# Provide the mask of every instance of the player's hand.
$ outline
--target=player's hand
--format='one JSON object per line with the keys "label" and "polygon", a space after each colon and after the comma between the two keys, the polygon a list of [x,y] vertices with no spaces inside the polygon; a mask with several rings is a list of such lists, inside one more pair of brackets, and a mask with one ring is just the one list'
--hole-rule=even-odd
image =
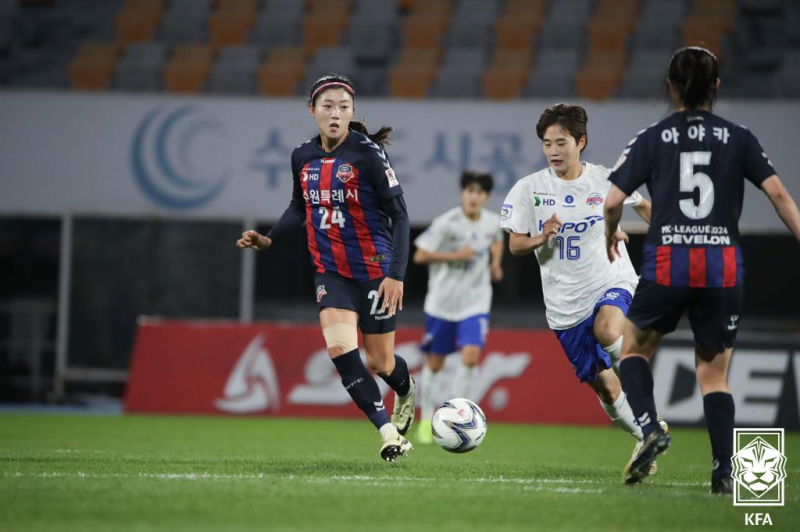
{"label": "player's hand", "polygon": [[612,263],[616,260],[617,256],[621,256],[618,246],[618,242],[622,241],[629,244],[629,238],[627,234],[619,228],[614,235],[610,235],[606,234],[606,244],[609,261]]}
{"label": "player's hand", "polygon": [[237,247],[242,248],[248,248],[260,251],[269,248],[272,244],[272,240],[268,237],[264,236],[253,230],[248,230],[243,233],[241,238],[236,243]]}
{"label": "player's hand", "polygon": [[504,273],[501,264],[491,264],[491,278],[492,282],[498,283],[503,280]]}
{"label": "player's hand", "polygon": [[549,220],[545,220],[543,228],[543,233],[548,243],[551,242],[563,225],[554,212]]}
{"label": "player's hand", "polygon": [[453,254],[453,260],[457,262],[471,262],[474,258],[475,254],[473,250],[468,246],[466,245],[460,249]]}
{"label": "player's hand", "polygon": [[402,310],[403,292],[404,283],[400,281],[386,277],[380,284],[377,294],[379,299],[384,298],[379,312],[382,314],[388,310],[388,316],[395,316],[397,309]]}

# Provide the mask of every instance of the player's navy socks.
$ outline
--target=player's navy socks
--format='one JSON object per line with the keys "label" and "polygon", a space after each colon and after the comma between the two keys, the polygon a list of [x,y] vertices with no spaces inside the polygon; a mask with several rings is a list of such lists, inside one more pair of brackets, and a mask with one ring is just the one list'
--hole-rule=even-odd
{"label": "player's navy socks", "polygon": [[396,354],[395,355],[395,368],[388,376],[382,377],[385,382],[400,396],[403,397],[408,394],[410,386],[409,374],[407,364],[403,358]]}
{"label": "player's navy socks", "polygon": [[735,411],[735,405],[731,394],[723,392],[712,392],[703,397],[704,410],[711,442],[714,464],[713,479],[731,476],[731,459],[733,452],[733,435]]}
{"label": "player's navy socks", "polygon": [[362,362],[358,348],[332,359],[334,364],[342,379],[343,385],[355,403],[378,429],[390,421],[383,403],[379,387]]}
{"label": "player's navy socks", "polygon": [[653,378],[649,362],[641,357],[636,356],[623,359],[620,365],[621,382],[628,401],[641,428],[645,439],[658,425],[656,409],[653,394]]}

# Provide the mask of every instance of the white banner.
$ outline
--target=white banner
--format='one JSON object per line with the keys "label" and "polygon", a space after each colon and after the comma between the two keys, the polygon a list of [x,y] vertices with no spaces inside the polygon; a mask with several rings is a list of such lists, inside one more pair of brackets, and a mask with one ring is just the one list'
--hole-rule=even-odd
{"label": "white banner", "polygon": [[[275,222],[289,202],[292,184],[289,159],[292,148],[316,134],[316,127],[303,100],[101,94],[2,92],[0,96],[0,214],[58,215],[66,211],[117,216],[186,216],[196,218],[252,218]],[[373,130],[384,124],[395,126],[395,144],[387,150],[404,190],[412,221],[421,225],[458,203],[458,177],[463,168],[492,171],[497,186],[489,207],[497,210],[512,183],[546,164],[534,127],[547,101],[525,101],[509,103],[429,101],[357,100],[357,114],[365,117]],[[720,115],[734,122],[746,124],[760,140],[795,198],[800,198],[800,182],[790,172],[795,126],[800,115],[800,103],[742,103],[718,105]],[[661,103],[585,103],[589,116],[589,142],[583,159],[611,167],[627,143],[639,130],[666,115],[668,109]],[[748,185],[741,223],[744,230],[786,231],[765,196]]]}

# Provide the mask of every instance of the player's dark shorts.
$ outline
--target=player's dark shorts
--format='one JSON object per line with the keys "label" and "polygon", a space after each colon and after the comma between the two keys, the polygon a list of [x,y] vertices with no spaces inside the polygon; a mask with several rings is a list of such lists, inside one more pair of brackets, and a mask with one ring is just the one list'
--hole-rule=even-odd
{"label": "player's dark shorts", "polygon": [[702,349],[715,352],[720,352],[733,346],[737,334],[739,317],[743,306],[743,286],[720,288],[698,288],[665,286],[641,279],[637,288],[627,318],[642,331],[650,327],[662,335],[673,332],[684,312],[688,310],[688,315],[695,341]]}
{"label": "player's dark shorts", "polygon": [[351,310],[357,313],[359,317],[359,326],[363,334],[382,334],[396,331],[396,314],[390,318],[387,312],[379,313],[384,299],[378,299],[378,289],[384,278],[367,281],[359,281],[342,277],[336,274],[328,273],[317,273],[314,277],[316,289],[316,300],[320,311],[325,308],[331,308]]}

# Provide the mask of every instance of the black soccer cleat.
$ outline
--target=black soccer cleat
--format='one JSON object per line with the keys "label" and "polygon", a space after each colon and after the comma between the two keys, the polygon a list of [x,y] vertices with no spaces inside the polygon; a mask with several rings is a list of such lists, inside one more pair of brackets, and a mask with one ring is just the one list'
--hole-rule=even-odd
{"label": "black soccer cleat", "polygon": [[626,484],[631,485],[641,482],[644,478],[650,474],[652,465],[658,456],[665,453],[671,444],[671,436],[659,425],[647,436],[638,452],[631,457],[623,472],[623,477]]}
{"label": "black soccer cleat", "polygon": [[725,495],[733,493],[733,481],[731,477],[727,476],[728,477],[722,477],[715,479],[712,478],[711,489],[711,494],[718,494]]}

